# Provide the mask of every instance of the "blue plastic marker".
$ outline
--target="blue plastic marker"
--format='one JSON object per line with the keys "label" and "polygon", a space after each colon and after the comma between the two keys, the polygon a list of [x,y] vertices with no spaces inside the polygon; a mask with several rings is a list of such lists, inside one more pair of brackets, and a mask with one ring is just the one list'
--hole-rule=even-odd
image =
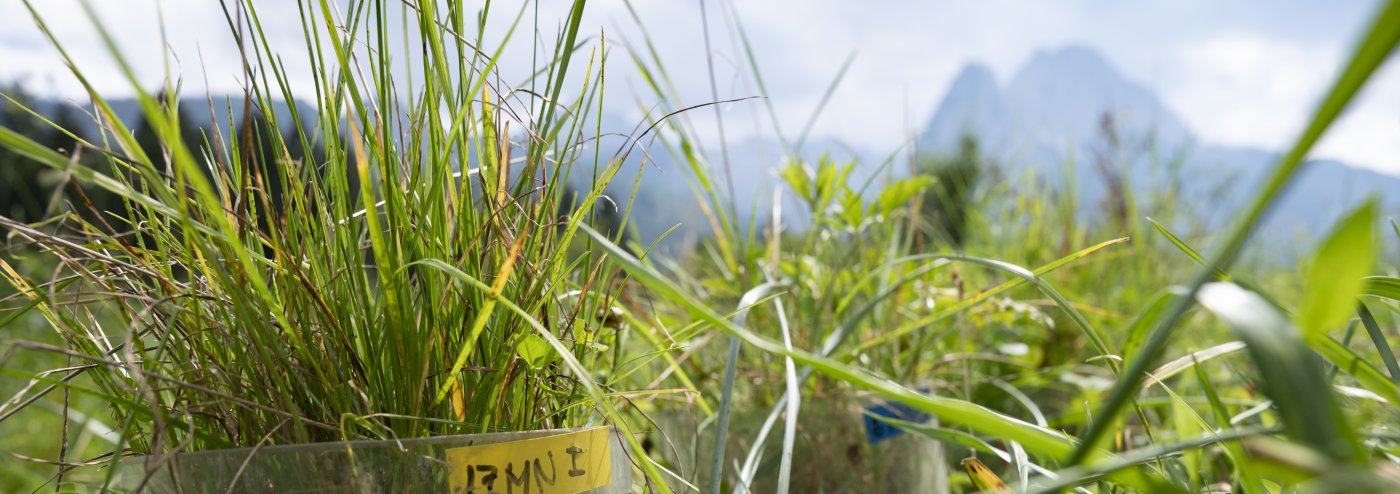
{"label": "blue plastic marker", "polygon": [[929,419],[930,415],[901,403],[893,402],[888,402],[864,408],[866,413],[862,415],[868,442],[872,444],[906,433],[903,429],[878,419],[873,416],[881,416],[910,422],[921,423]]}

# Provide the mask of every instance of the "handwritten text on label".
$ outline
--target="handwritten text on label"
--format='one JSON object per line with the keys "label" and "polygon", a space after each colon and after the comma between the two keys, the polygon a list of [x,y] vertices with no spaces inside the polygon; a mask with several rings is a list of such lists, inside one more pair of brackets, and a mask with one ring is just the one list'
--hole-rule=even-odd
{"label": "handwritten text on label", "polygon": [[608,427],[598,427],[584,430],[532,439],[450,449],[446,451],[450,472],[451,494],[575,494],[606,485],[611,481],[610,439]]}

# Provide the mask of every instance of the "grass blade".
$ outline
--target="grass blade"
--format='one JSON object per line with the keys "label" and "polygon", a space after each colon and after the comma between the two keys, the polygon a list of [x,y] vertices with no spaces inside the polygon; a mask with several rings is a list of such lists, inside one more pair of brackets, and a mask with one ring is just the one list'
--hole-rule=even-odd
{"label": "grass blade", "polygon": [[591,229],[584,229],[587,233],[637,280],[660,296],[679,304],[695,317],[725,332],[738,337],[744,342],[770,354],[786,356],[833,378],[841,380],[949,421],[965,425],[978,432],[1020,442],[1028,451],[1041,457],[1060,458],[1074,451],[1074,442],[1064,435],[993,411],[967,401],[926,395],[899,385],[855,367],[797,349],[789,350],[779,343],[769,340],[733,324],[699,302],[697,298],[683,291],[654,269],[642,263],[625,250]]}
{"label": "grass blade", "polygon": [[[795,364],[791,357],[784,357],[784,372],[788,402],[786,412],[786,421],[783,438],[777,494],[787,494],[790,485],[793,454],[795,444],[801,399],[800,386]],[[779,325],[783,338],[784,347],[789,351],[793,350],[792,338],[782,301],[775,298],[774,306]]]}
{"label": "grass blade", "polygon": [[[1024,492],[1034,494],[1046,494],[1060,492],[1066,488],[1091,482],[1120,471],[1151,462],[1170,455],[1222,442],[1239,440],[1271,433],[1277,429],[1261,427],[1252,427],[1205,434],[1195,439],[1174,444],[1153,446],[1131,452],[1114,461],[1095,464],[1087,467],[1081,467],[1058,471],[1059,478],[1041,482],[1036,482]],[[1173,489],[1168,485],[1159,485],[1154,487],[1166,489],[1170,492],[1189,492],[1177,487]]]}
{"label": "grass blade", "polygon": [[1384,276],[1369,276],[1364,279],[1364,284],[1358,293],[1361,295],[1369,295],[1391,300],[1400,301],[1400,278]]}
{"label": "grass blade", "polygon": [[[839,356],[843,358],[873,347],[882,345],[965,310],[1014,288],[1024,285],[1029,281],[1020,276],[974,295],[946,309],[909,323],[876,337],[861,342]],[[1053,261],[1032,271],[1035,276],[1042,276],[1064,266],[1114,245],[1126,242],[1129,238],[1123,237],[1099,243]],[[1400,281],[1397,281],[1397,287],[1400,287]],[[1400,288],[1396,291],[1400,294]]]}
{"label": "grass blade", "polygon": [[1400,385],[1400,366],[1389,344],[1370,311],[1363,302],[1358,301],[1357,306],[1358,317],[1370,336],[1392,379]]}
{"label": "grass blade", "polygon": [[1355,462],[1364,459],[1355,431],[1348,423],[1316,358],[1304,343],[1297,329],[1272,305],[1259,296],[1232,284],[1219,282],[1206,285],[1198,295],[1200,303],[1231,326],[1245,342],[1259,372],[1263,388],[1278,408],[1286,433],[1300,443],[1310,446],[1339,461]]}
{"label": "grass blade", "polygon": [[[733,391],[739,359],[741,340],[732,334],[729,340],[728,354],[723,377],[723,384],[721,400],[717,415],[710,484],[707,488],[709,493],[716,494],[721,490],[724,469],[726,442],[732,406]],[[741,298],[738,311],[732,318],[732,324],[737,327],[742,327],[751,306],[782,285],[774,283],[765,283],[746,292]],[[594,234],[594,230],[588,229],[587,233]]]}
{"label": "grass blade", "polygon": [[[1234,467],[1242,486],[1249,492],[1266,492],[1259,474],[1253,466],[1247,454],[1241,444],[1237,441],[1225,441],[1223,445]],[[1217,429],[1222,429],[1230,425],[1231,416],[1214,385],[1202,366],[1197,363],[1192,366],[1206,396],[1217,424]]]}
{"label": "grass blade", "polygon": [[1155,384],[1162,382],[1188,369],[1199,366],[1200,363],[1239,351],[1246,347],[1245,343],[1240,341],[1232,341],[1191,353],[1168,362],[1152,372],[1149,379],[1142,384],[1144,390]]}
{"label": "grass blade", "polygon": [[[1163,225],[1150,217],[1145,219],[1160,233],[1168,239],[1171,243],[1199,265],[1207,265],[1207,260],[1185,242],[1171,232]],[[1223,271],[1217,269],[1214,274],[1219,281],[1230,281],[1230,277]]]}
{"label": "grass blade", "polygon": [[1010,494],[1011,491],[1007,485],[984,464],[974,457],[964,459],[961,463],[970,480],[973,485],[979,492],[999,494]]}

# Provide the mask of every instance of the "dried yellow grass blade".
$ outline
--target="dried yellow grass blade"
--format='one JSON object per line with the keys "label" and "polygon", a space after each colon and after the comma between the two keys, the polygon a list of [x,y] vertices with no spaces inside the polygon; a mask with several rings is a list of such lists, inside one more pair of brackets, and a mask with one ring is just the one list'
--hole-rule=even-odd
{"label": "dried yellow grass blade", "polygon": [[450,371],[446,381],[438,391],[434,400],[434,404],[441,403],[451,391],[453,396],[455,412],[457,395],[460,391],[460,385],[458,381],[458,374],[465,365],[475,345],[501,296],[505,286],[514,269],[515,263],[520,254],[529,233],[528,223],[514,241],[508,255],[499,269],[487,297],[479,311]]}
{"label": "dried yellow grass blade", "polygon": [[455,418],[460,422],[466,422],[466,403],[463,386],[460,381],[454,380],[452,384],[451,397],[452,406]]}
{"label": "dried yellow grass blade", "polygon": [[981,492],[998,493],[1003,493],[1010,494],[1010,490],[1006,484],[984,464],[975,457],[970,457],[963,460],[961,463],[974,486]]}

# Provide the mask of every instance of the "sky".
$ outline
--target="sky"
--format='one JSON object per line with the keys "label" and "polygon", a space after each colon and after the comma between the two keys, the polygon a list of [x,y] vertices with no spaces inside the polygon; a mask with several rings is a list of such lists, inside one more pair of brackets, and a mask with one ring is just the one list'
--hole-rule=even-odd
{"label": "sky", "polygon": [[[1199,0],[1116,2],[1098,0],[957,2],[788,0],[706,1],[703,13],[710,30],[710,50],[706,50],[701,1],[640,1],[634,5],[687,104],[759,94],[735,32],[736,21],[745,29],[783,129],[789,136],[802,129],[848,55],[855,58],[811,132],[814,138],[829,138],[874,151],[896,148],[927,121],[957,73],[971,61],[989,66],[1004,84],[1035,52],[1075,44],[1097,49],[1127,77],[1158,93],[1204,143],[1278,150],[1290,145],[1337,74],[1379,3],[1375,1],[1341,0],[1327,2],[1242,0],[1227,2]],[[161,25],[187,87],[219,94],[239,91],[238,57],[217,0],[97,0],[92,4],[128,57],[142,84],[155,85],[162,72]],[[1400,61],[1391,60],[1315,150],[1313,157],[1340,159],[1356,165],[1400,175]],[[24,80],[31,91],[58,98],[78,98],[82,93],[19,0],[0,0],[0,81]],[[76,0],[35,0],[44,20],[104,94],[120,95],[132,92]],[[625,42],[639,47],[642,37],[621,0],[590,1],[582,32],[607,34],[616,55]],[[290,55],[302,52],[303,40],[293,1],[259,0],[273,49]],[[726,107],[726,134],[737,141],[768,125],[767,118],[751,118],[762,103],[755,101]],[[539,5],[540,28],[552,34],[569,6],[565,0],[544,0]],[[640,89],[641,83],[621,57],[614,57],[612,91]],[[495,1],[496,22],[509,21],[519,3]],[[630,118],[640,118],[635,96],[615,97]],[[528,62],[529,43],[515,43],[509,52]],[[712,124],[700,126],[702,137],[713,138]],[[711,89],[708,60],[714,64],[715,86]],[[293,79],[307,80],[292,62]]]}

